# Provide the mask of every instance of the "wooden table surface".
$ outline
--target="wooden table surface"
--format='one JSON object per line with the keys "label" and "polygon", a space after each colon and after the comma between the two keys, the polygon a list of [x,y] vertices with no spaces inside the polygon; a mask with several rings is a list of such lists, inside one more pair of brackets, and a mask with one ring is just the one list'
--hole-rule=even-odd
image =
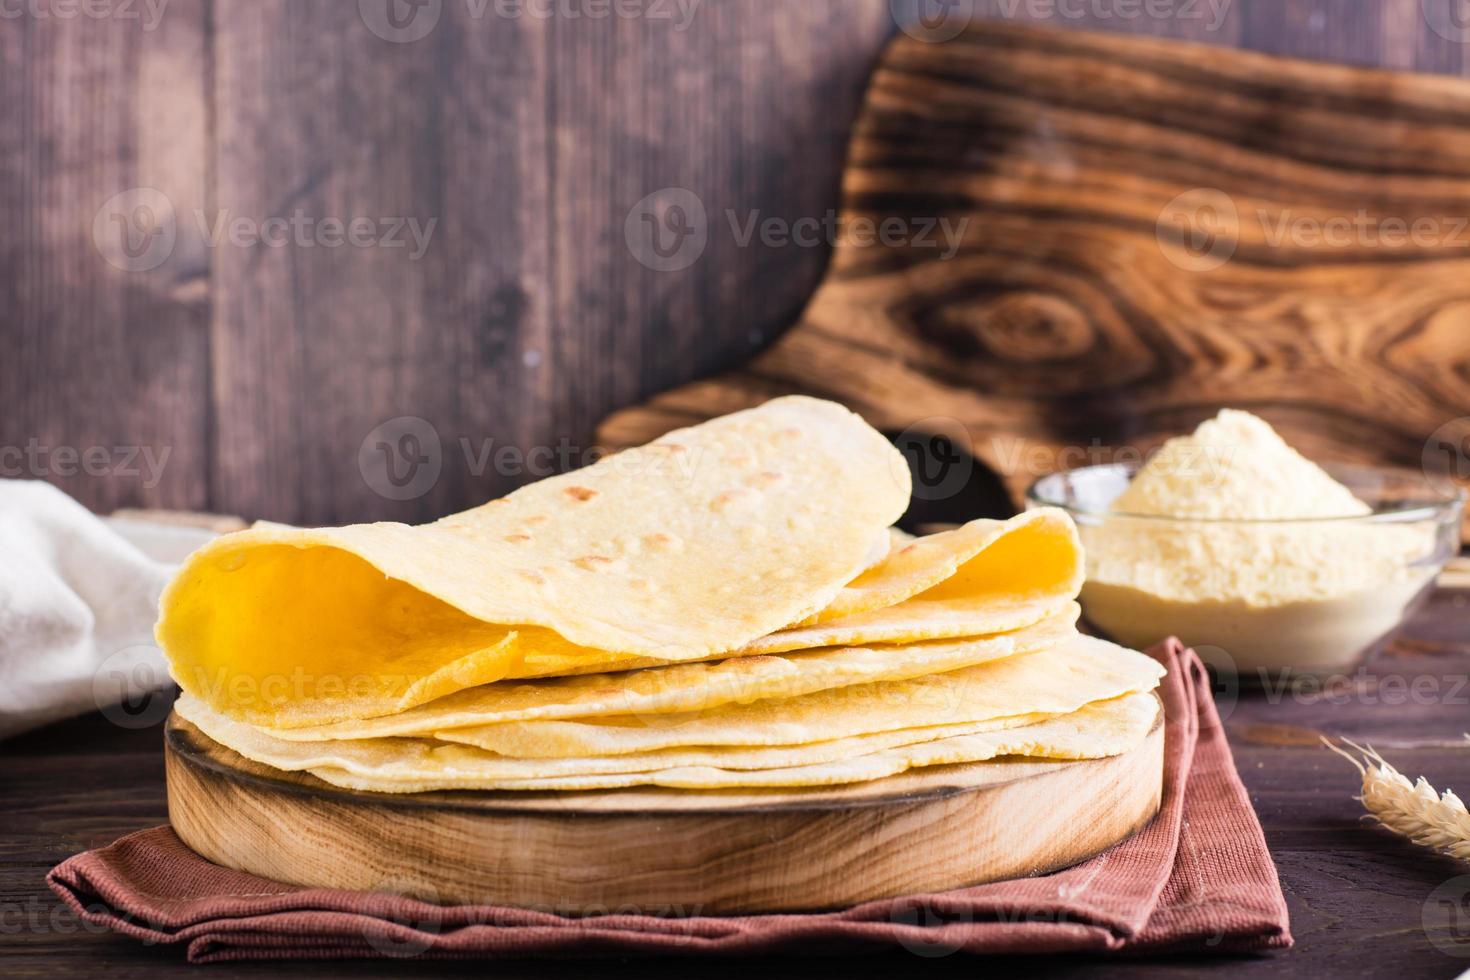
{"label": "wooden table surface", "polygon": [[[1470,582],[1452,576],[1396,644],[1367,668],[1324,690],[1243,694],[1223,688],[1217,693],[1242,776],[1259,813],[1290,904],[1296,948],[1264,957],[1111,960],[1095,958],[978,961],[959,955],[923,958],[907,952],[807,964],[834,975],[892,976],[897,971],[969,976],[1004,965],[1036,975],[1253,976],[1448,978],[1470,969],[1470,877],[1470,867],[1419,849],[1359,822],[1355,773],[1344,761],[1320,747],[1319,732],[1370,742],[1411,778],[1423,774],[1437,787],[1470,792],[1470,747],[1461,736],[1470,726]],[[8,977],[168,977],[189,971],[179,947],[150,947],[85,926],[63,909],[43,884],[45,871],[68,855],[166,820],[160,726],[122,729],[98,714],[52,726],[0,745],[0,973]],[[203,968],[209,977],[354,975],[363,977],[469,975],[557,977],[584,975],[587,967],[574,964],[447,964],[393,962],[220,965]],[[670,977],[695,969],[704,977],[739,977],[778,966],[746,960],[644,962],[623,960],[598,966],[601,977]],[[1426,911],[1442,925],[1425,930]]]}

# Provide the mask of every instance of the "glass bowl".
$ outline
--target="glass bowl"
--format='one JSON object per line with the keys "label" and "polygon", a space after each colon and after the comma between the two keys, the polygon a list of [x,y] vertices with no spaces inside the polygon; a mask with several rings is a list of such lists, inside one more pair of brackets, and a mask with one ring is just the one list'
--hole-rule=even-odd
{"label": "glass bowl", "polygon": [[1108,509],[1139,468],[1137,463],[1088,466],[1043,477],[1027,491],[1027,508],[1050,506],[1066,510],[1076,522],[1086,553],[1087,580],[1080,597],[1086,619],[1115,641],[1140,649],[1175,634],[1219,671],[1264,680],[1294,671],[1326,676],[1348,670],[1382,647],[1426,598],[1445,563],[1459,550],[1464,491],[1432,484],[1423,473],[1370,466],[1328,465],[1323,468],[1373,510],[1364,516],[1291,520],[1228,520],[1132,515]]}

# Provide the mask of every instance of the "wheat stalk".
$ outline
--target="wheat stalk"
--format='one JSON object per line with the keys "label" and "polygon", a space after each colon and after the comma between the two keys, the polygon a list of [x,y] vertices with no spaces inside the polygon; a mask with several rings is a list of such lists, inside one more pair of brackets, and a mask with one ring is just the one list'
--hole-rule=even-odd
{"label": "wheat stalk", "polygon": [[1362,760],[1323,737],[1323,744],[1352,762],[1362,776],[1362,794],[1356,798],[1370,811],[1368,817],[1389,830],[1405,837],[1415,843],[1465,861],[1470,861],[1470,812],[1456,794],[1449,790],[1439,793],[1422,777],[1412,783],[1370,747],[1365,748],[1345,739],[1345,743],[1362,756]]}

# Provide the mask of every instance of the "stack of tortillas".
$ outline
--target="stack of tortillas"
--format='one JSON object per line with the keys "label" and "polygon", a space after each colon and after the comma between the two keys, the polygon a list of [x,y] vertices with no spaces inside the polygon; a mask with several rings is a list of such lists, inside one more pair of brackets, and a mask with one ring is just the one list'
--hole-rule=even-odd
{"label": "stack of tortillas", "polygon": [[158,636],[184,692],[176,711],[205,734],[251,760],[355,789],[391,792],[461,789],[581,790],[646,785],[689,788],[817,786],[877,779],[912,768],[1022,756],[1077,760],[1120,754],[1140,744],[1155,722],[1160,667],[1150,658],[1076,632],[1082,556],[1068,516],[1046,509],[915,539],[889,529],[910,501],[909,467],[883,437],[844,407],[811,398],[782,398],[663,438],[424,527],[378,524],[314,530],[261,526],[218,539],[192,556],[164,595]]}

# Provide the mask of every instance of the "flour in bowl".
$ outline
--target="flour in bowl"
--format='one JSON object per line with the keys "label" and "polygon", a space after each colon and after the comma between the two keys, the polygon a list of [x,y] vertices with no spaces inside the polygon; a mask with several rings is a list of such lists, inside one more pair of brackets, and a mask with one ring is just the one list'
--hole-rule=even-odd
{"label": "flour in bowl", "polygon": [[1397,523],[1366,519],[1374,510],[1317,465],[1289,446],[1265,421],[1245,412],[1225,410],[1189,435],[1169,440],[1113,502],[1110,515],[1082,529],[1090,574],[1081,594],[1088,617],[1120,641],[1144,646],[1173,633],[1224,667],[1244,672],[1292,667],[1319,670],[1345,666],[1400,622],[1408,605],[1427,587],[1435,575],[1436,528],[1433,521]]}

